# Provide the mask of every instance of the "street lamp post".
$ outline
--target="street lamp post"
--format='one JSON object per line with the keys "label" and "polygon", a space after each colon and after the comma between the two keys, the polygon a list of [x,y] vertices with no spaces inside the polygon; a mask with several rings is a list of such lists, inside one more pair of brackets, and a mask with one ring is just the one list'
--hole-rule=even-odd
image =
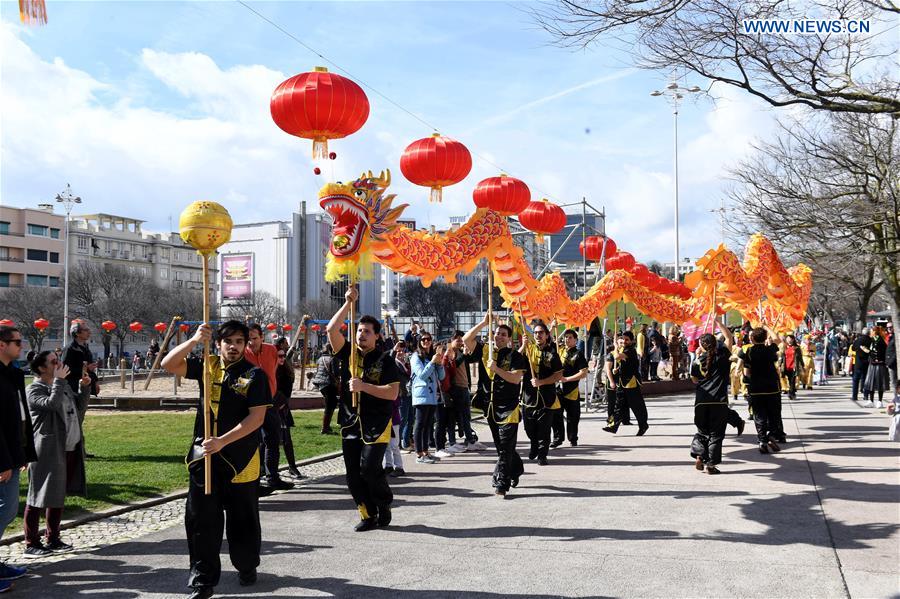
{"label": "street lamp post", "polygon": [[656,97],[665,96],[669,101],[673,108],[674,134],[674,205],[675,254],[674,280],[679,281],[680,252],[679,233],[679,206],[678,183],[678,109],[681,101],[684,97],[683,93],[696,93],[702,91],[697,85],[689,88],[680,87],[676,82],[672,82],[663,90],[654,90],[650,95]]}
{"label": "street lamp post", "polygon": [[62,327],[62,337],[64,341],[69,321],[68,304],[69,268],[69,247],[70,243],[69,234],[69,224],[71,211],[74,205],[82,203],[82,199],[72,193],[70,184],[67,183],[66,189],[59,194],[57,194],[55,199],[57,203],[62,203],[66,211],[65,229],[64,270],[64,313]]}

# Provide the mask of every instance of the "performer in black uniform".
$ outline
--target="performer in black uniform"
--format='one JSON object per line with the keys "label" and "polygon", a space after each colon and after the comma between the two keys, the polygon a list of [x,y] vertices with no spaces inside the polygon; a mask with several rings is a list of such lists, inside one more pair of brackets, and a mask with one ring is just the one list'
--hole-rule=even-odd
{"label": "performer in black uniform", "polygon": [[[162,367],[171,373],[200,382],[200,400],[195,421],[193,442],[187,459],[190,481],[186,506],[185,522],[190,558],[189,586],[194,589],[190,599],[206,599],[212,595],[221,573],[220,552],[224,528],[227,538],[231,561],[239,573],[239,581],[242,586],[255,584],[260,560],[261,536],[258,505],[258,484],[260,463],[258,430],[271,403],[269,384],[265,373],[243,358],[249,334],[247,326],[235,319],[220,325],[216,333],[220,355],[210,355],[206,366],[212,381],[210,403],[213,436],[204,442],[203,362],[201,358],[189,357],[189,353],[197,345],[211,338],[212,330],[208,324],[201,324],[192,338],[173,349],[162,361]],[[204,493],[205,470],[203,457],[212,453],[211,468],[212,490],[210,496]]]}
{"label": "performer in black uniform", "polygon": [[517,435],[520,418],[520,385],[528,366],[524,357],[509,347],[512,331],[509,326],[501,324],[496,327],[493,340],[495,348],[492,352],[476,341],[479,331],[488,324],[489,314],[483,320],[467,332],[463,338],[467,354],[478,362],[479,376],[477,394],[484,399],[482,405],[486,405],[485,416],[490,428],[498,457],[493,474],[492,481],[496,496],[504,498],[511,486],[516,487],[524,470],[523,463],[516,450]]}
{"label": "performer in black uniform", "polygon": [[750,403],[757,432],[760,453],[779,452],[780,448],[778,442],[786,442],[781,416],[781,400],[780,377],[776,367],[779,357],[779,344],[781,340],[777,334],[762,327],[756,327],[750,333],[751,345],[745,346],[737,356],[742,362],[747,383]]}
{"label": "performer in black uniform", "polygon": [[717,320],[717,325],[724,335],[725,347],[720,347],[714,335],[707,333],[700,337],[701,352],[692,363],[690,372],[691,380],[697,385],[695,391],[695,423],[697,430],[691,445],[691,456],[695,458],[696,469],[702,471],[705,467],[708,474],[720,474],[716,466],[721,462],[722,444],[729,415],[728,398],[728,386],[730,377],[732,337],[729,331]]}
{"label": "performer in black uniform", "polygon": [[556,395],[555,385],[563,377],[561,360],[555,346],[550,340],[548,328],[541,321],[533,326],[535,341],[530,340],[527,331],[523,332],[521,353],[526,357],[530,371],[530,376],[524,376],[522,399],[525,408],[524,421],[526,433],[531,441],[529,460],[537,458],[540,465],[547,465],[552,423],[555,414],[561,412],[561,404]]}
{"label": "performer in black uniform", "polygon": [[638,423],[637,437],[645,434],[649,427],[647,409],[640,388],[639,378],[640,374],[640,362],[634,344],[634,335],[632,331],[624,331],[616,343],[616,348],[611,355],[613,362],[610,371],[613,377],[610,385],[616,395],[616,409],[614,415],[614,422],[602,430],[615,434],[621,424],[626,418],[629,409],[634,413]]}
{"label": "performer in black uniform", "polygon": [[578,335],[574,329],[567,329],[564,333],[565,345],[559,352],[562,363],[563,371],[557,393],[562,409],[554,412],[552,448],[562,444],[566,429],[568,429],[568,440],[573,447],[578,445],[578,427],[580,419],[581,399],[579,387],[579,381],[587,376],[588,364],[582,353],[577,348]]}
{"label": "performer in black uniform", "polygon": [[[335,353],[333,359],[339,363],[339,390],[338,421],[341,428],[343,454],[346,470],[346,482],[360,514],[360,521],[353,530],[365,531],[390,524],[392,516],[390,505],[394,499],[383,466],[384,454],[391,437],[392,427],[393,403],[399,392],[399,376],[394,359],[387,353],[378,352],[376,342],[381,330],[380,322],[372,316],[362,316],[356,326],[356,344],[348,343],[339,329],[358,294],[356,287],[352,285],[345,295],[346,301],[327,325],[329,341]],[[350,351],[356,351],[356,372],[350,372]],[[353,405],[354,392],[358,395],[357,405]]]}

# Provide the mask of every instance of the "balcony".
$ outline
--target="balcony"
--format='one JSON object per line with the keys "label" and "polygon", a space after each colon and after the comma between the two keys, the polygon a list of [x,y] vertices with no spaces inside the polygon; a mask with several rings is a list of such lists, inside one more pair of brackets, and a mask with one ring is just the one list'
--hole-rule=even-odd
{"label": "balcony", "polygon": [[5,256],[6,257],[0,256],[0,262],[11,262],[24,263],[24,258],[19,257]]}

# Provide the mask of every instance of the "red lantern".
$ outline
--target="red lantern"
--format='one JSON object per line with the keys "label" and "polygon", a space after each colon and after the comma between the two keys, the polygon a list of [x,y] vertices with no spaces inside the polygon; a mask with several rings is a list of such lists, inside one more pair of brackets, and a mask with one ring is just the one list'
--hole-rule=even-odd
{"label": "red lantern", "polygon": [[143,327],[143,326],[139,321],[135,321],[129,324],[129,328],[133,333],[137,333],[141,331]]}
{"label": "red lantern", "polygon": [[487,178],[478,183],[473,191],[473,201],[478,208],[487,208],[506,216],[510,216],[520,213],[528,206],[531,197],[529,187],[521,180],[502,174],[500,176]]}
{"label": "red lantern", "polygon": [[50,323],[49,321],[43,318],[41,318],[34,321],[34,327],[38,329],[42,334],[45,329],[49,327]]}
{"label": "red lantern", "polygon": [[313,332],[319,332],[321,328],[319,324],[313,324],[311,328]]}
{"label": "red lantern", "polygon": [[650,279],[649,278],[651,274],[645,265],[641,264],[636,264],[631,270],[632,275],[637,282],[646,287],[648,284]]}
{"label": "red lantern", "polygon": [[5,326],[12,327],[14,326],[14,322],[12,320],[8,319],[3,319],[1,320],[0,321],[0,326]]}
{"label": "red lantern", "polygon": [[566,216],[563,210],[559,206],[544,199],[540,201],[531,201],[527,206],[519,215],[519,220],[522,225],[528,229],[536,233],[536,240],[539,244],[543,243],[543,235],[556,233],[562,230],[566,224]]}
{"label": "red lantern", "polygon": [[[302,333],[306,332],[306,326],[304,325],[300,325],[298,329],[298,331]],[[284,330],[288,330],[290,329],[286,329]],[[286,325],[289,326],[291,325]]]}
{"label": "red lantern", "polygon": [[[589,236],[579,244],[579,250],[583,256],[592,261],[600,261],[604,253],[604,237],[600,236]],[[618,251],[616,245],[612,239],[607,237],[606,239],[605,254],[608,258]]]}
{"label": "red lantern", "polygon": [[615,254],[617,261],[618,268],[620,269],[629,271],[635,266],[636,262],[633,256],[629,253],[620,251]]}
{"label": "red lantern", "polygon": [[314,71],[298,74],[281,83],[273,92],[270,102],[270,109],[273,120],[284,131],[292,135],[313,140],[313,158],[324,159],[328,157],[328,139],[341,139],[359,130],[367,120],[369,113],[369,103],[366,95],[360,86],[349,79],[327,71],[325,67],[315,67]]}
{"label": "red lantern", "polygon": [[342,323],[340,327],[341,331],[345,331],[348,329],[348,325],[346,323]]}
{"label": "red lantern", "polygon": [[108,320],[101,322],[101,328],[108,333],[109,333],[116,329],[117,327],[116,323]]}
{"label": "red lantern", "polygon": [[408,145],[400,159],[400,169],[404,176],[414,184],[431,188],[430,202],[442,202],[442,187],[459,183],[470,173],[472,161],[469,151],[462,143],[436,133],[430,137],[421,139]]}
{"label": "red lantern", "polygon": [[179,328],[182,333],[186,333],[188,332],[190,328],[189,325],[185,324],[181,324],[179,327]]}
{"label": "red lantern", "polygon": [[[293,328],[291,324],[284,324],[282,327],[283,331],[288,332],[292,330]],[[304,328],[301,324],[301,330],[305,329]]]}
{"label": "red lantern", "polygon": [[162,322],[158,322],[153,327],[157,332],[162,333],[167,330],[168,326],[166,323]]}
{"label": "red lantern", "polygon": [[273,331],[277,329],[277,325],[274,323],[270,323],[266,325],[266,329],[270,331]]}

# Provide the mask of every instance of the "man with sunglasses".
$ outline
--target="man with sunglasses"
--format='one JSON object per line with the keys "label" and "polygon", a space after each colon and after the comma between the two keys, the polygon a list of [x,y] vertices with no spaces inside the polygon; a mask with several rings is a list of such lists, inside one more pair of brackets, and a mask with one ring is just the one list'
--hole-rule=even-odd
{"label": "man with sunglasses", "polygon": [[524,353],[530,367],[531,375],[524,378],[523,391],[523,403],[525,407],[525,425],[526,433],[531,441],[529,460],[537,459],[540,466],[548,465],[548,454],[551,437],[551,426],[555,413],[562,408],[556,393],[556,383],[560,381],[563,375],[563,367],[555,345],[551,342],[548,328],[542,321],[533,325],[534,342],[530,341],[526,332],[523,336]]}
{"label": "man with sunglasses", "polygon": [[[18,513],[19,489],[20,472],[30,463],[37,460],[34,442],[33,426],[26,400],[24,381],[24,373],[14,364],[21,354],[22,344],[22,336],[18,329],[8,326],[0,326],[0,537]],[[11,586],[10,580],[23,577],[27,570],[0,563],[0,592],[6,592]]]}

